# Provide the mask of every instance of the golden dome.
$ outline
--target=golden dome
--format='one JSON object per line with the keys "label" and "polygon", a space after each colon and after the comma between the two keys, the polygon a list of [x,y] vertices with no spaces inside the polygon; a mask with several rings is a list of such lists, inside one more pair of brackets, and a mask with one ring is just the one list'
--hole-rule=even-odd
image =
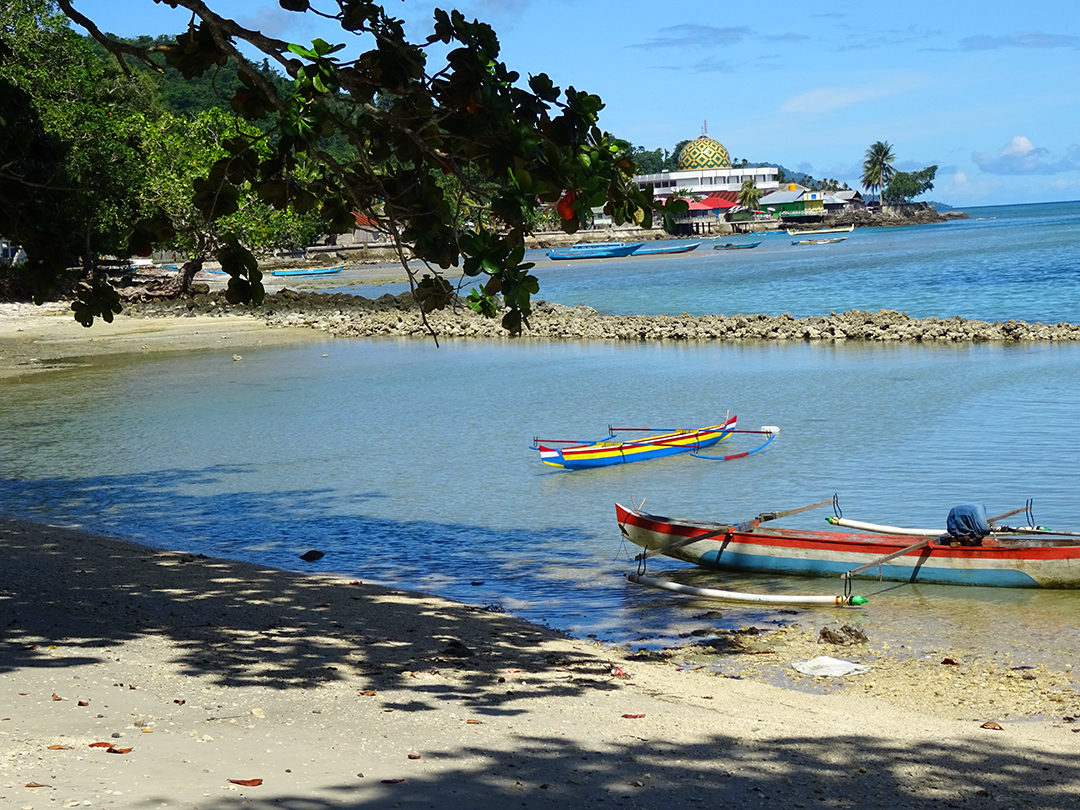
{"label": "golden dome", "polygon": [[721,143],[706,136],[702,136],[686,144],[679,154],[678,159],[678,171],[710,169],[722,169],[731,168],[731,161],[729,153]]}

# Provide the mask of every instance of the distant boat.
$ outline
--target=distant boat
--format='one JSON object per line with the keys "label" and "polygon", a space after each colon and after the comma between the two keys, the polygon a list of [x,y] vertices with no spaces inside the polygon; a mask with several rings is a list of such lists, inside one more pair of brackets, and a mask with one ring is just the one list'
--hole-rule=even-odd
{"label": "distant boat", "polygon": [[305,268],[291,269],[271,270],[273,276],[316,276],[336,274],[341,272],[344,266],[326,268]]}
{"label": "distant boat", "polygon": [[696,249],[700,245],[700,241],[695,243],[653,246],[647,247],[641,247],[633,251],[632,255],[637,256],[645,255],[672,254],[676,254],[690,252]]}
{"label": "distant boat", "polygon": [[832,237],[834,238],[820,239],[813,239],[813,238],[801,240],[792,240],[792,245],[827,244],[841,242],[847,239],[847,237]]}
{"label": "distant boat", "polygon": [[714,245],[714,250],[727,250],[750,249],[755,248],[761,244],[759,240],[758,242],[748,243],[726,243]]}
{"label": "distant boat", "polygon": [[645,243],[607,242],[599,242],[597,243],[582,243],[567,247],[553,250],[548,253],[549,258],[555,260],[567,260],[624,257],[633,253]]}
{"label": "distant boat", "polygon": [[846,226],[840,226],[829,228],[825,228],[805,230],[795,230],[789,229],[785,232],[790,236],[805,236],[828,233],[848,233],[853,232],[855,226],[853,224]]}

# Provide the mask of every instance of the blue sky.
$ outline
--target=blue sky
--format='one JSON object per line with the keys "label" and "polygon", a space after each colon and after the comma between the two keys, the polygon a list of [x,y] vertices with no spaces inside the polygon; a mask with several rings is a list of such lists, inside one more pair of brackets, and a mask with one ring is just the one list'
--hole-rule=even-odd
{"label": "blue sky", "polygon": [[[672,149],[678,141],[707,133],[724,144],[734,158],[776,163],[820,177],[831,177],[857,188],[866,147],[879,139],[892,143],[900,171],[938,165],[935,189],[926,196],[957,206],[1080,200],[1080,1],[1034,0],[1020,4],[998,0],[910,0],[902,4],[856,1],[743,3],[660,3],[652,0],[475,0],[455,4],[466,16],[488,22],[499,33],[504,63],[524,76],[545,72],[561,87],[571,86],[602,96],[601,127],[642,147]],[[345,53],[361,51],[363,42],[312,16],[285,12],[272,0],[207,0],[211,8],[270,35],[304,44],[315,37],[350,43]],[[106,30],[123,35],[179,33],[190,15],[146,0],[76,0],[76,7]],[[406,22],[415,40],[430,32],[431,9],[452,4],[388,0],[383,7]]]}

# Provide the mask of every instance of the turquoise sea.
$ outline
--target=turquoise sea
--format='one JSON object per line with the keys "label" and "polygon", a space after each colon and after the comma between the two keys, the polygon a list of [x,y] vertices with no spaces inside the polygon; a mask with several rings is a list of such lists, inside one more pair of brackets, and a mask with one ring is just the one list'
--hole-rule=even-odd
{"label": "turquoise sea", "polygon": [[[1033,500],[1040,524],[1080,531],[1080,345],[555,344],[529,341],[357,340],[245,351],[242,363],[223,352],[93,358],[81,367],[5,382],[0,417],[0,513],[199,552],[301,570],[317,570],[434,593],[618,643],[658,647],[707,624],[736,627],[797,621],[814,627],[836,618],[835,609],[784,611],[732,604],[713,605],[629,584],[623,576],[633,568],[614,519],[614,502],[643,502],[653,512],[719,520],[747,519],[762,511],[796,507],[838,495],[846,516],[870,521],[938,527],[954,504],[983,503],[995,515]],[[540,298],[615,313],[789,313],[799,316],[885,307],[923,316],[1080,322],[1080,203],[969,209],[972,219],[933,226],[858,230],[836,245],[793,247],[786,236],[769,236],[753,251],[712,251],[707,240],[694,254],[558,265],[539,255]],[[914,652],[968,649],[1036,662],[1074,659],[1080,651],[1080,593],[906,585],[866,580],[857,588],[872,601],[852,615],[874,639],[903,643]],[[540,464],[532,439],[596,439],[610,425],[670,428],[716,423],[730,410],[745,428],[779,424],[783,433],[762,453],[727,463],[680,457],[593,471],[563,472]],[[838,581],[722,576],[665,561],[654,569],[682,581],[735,590],[840,593]],[[825,509],[789,520],[786,525],[824,527]],[[311,547],[327,553],[312,566],[297,558]],[[755,437],[735,437],[729,447],[749,450]],[[721,620],[695,618],[711,608],[723,612]],[[396,287],[357,289],[375,297]]]}

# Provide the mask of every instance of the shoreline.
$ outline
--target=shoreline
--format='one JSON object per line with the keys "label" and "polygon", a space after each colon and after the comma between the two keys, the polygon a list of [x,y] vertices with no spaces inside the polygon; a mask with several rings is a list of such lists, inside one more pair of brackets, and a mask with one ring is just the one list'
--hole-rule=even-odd
{"label": "shoreline", "polygon": [[[281,571],[249,563],[209,558],[188,550],[163,551],[111,538],[0,517],[0,628],[0,726],[6,742],[0,755],[0,802],[19,808],[167,806],[221,810],[243,804],[265,808],[309,803],[317,807],[545,807],[599,803],[645,807],[782,804],[850,806],[882,794],[899,809],[991,797],[1012,806],[1059,808],[1080,800],[1078,675],[1068,668],[1017,667],[955,648],[917,659],[877,640],[845,648],[820,643],[817,624],[763,634],[721,633],[656,653],[606,646],[476,606],[341,577]],[[12,309],[0,308],[0,376],[108,361],[111,356],[197,351],[222,361],[275,342],[329,343],[333,337],[310,327],[275,328],[251,316],[122,317],[86,330],[60,305]],[[815,678],[795,674],[790,664],[822,655],[868,664],[870,672],[847,678]],[[858,612],[843,611],[834,622],[858,622]],[[232,781],[262,779],[257,787]]]}
{"label": "shoreline", "polygon": [[[908,667],[867,650],[817,648],[817,654],[871,662],[871,672],[856,677],[810,679],[814,692],[778,688],[751,674],[721,678],[659,656],[606,647],[477,607],[339,577],[283,571],[176,550],[165,551],[67,529],[0,518],[0,596],[5,618],[0,657],[0,726],[6,733],[0,764],[0,799],[14,807],[157,805],[206,808],[290,806],[504,806],[549,807],[613,801],[640,807],[762,803],[852,806],[872,795],[900,808],[992,798],[1008,806],[1065,807],[1080,799],[1080,766],[1074,760],[1080,722],[1070,715],[1005,715],[1005,693],[988,681],[981,665]],[[945,672],[962,693],[983,692],[989,701],[969,716],[930,697],[944,688]],[[1075,691],[1056,705],[1062,712],[1080,710]],[[790,654],[801,657],[815,647],[792,640]]]}

